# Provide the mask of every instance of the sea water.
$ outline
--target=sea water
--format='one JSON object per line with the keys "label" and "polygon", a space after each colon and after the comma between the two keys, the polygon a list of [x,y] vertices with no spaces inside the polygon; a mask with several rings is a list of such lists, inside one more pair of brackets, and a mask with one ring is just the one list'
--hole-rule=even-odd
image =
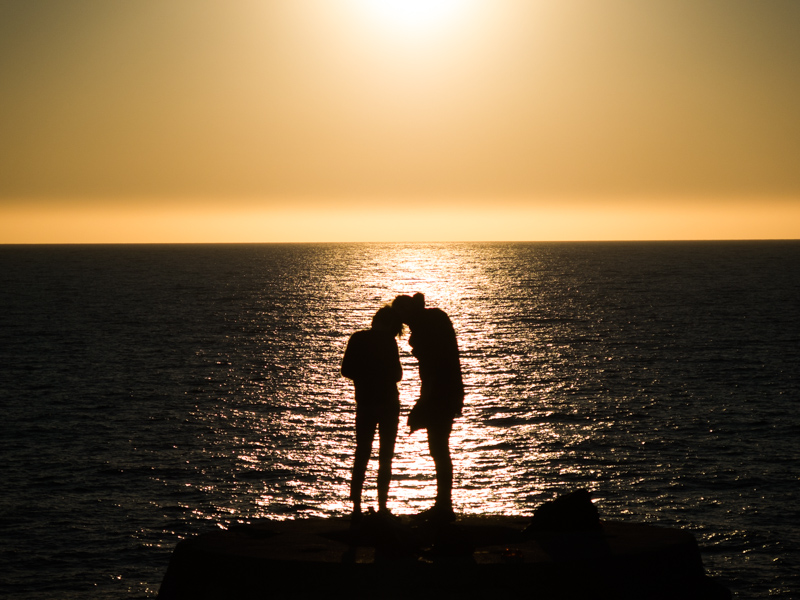
{"label": "sea water", "polygon": [[[345,514],[353,449],[353,386],[338,373],[348,335],[367,327],[374,312],[398,294],[420,292],[450,315],[458,336],[467,395],[463,417],[457,420],[451,440],[455,469],[454,505],[459,513],[529,515],[544,501],[577,488],[590,489],[602,518],[687,529],[698,538],[707,572],[742,598],[800,596],[800,412],[800,242],[764,242],[218,245],[0,246],[0,453],[0,597],[34,599],[155,597],[175,544],[189,536],[262,518],[287,519]],[[424,432],[409,434],[404,419],[419,391],[418,374],[405,337],[399,341],[405,375],[400,387],[403,412],[389,506],[395,514],[412,514],[431,505],[436,487]],[[365,492],[367,504],[375,504],[373,460]]]}

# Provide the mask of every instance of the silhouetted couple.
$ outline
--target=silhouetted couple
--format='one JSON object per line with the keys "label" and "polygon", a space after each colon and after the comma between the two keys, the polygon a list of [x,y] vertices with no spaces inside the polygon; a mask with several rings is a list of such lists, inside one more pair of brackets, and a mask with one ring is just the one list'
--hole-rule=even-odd
{"label": "silhouetted couple", "polygon": [[388,513],[387,505],[393,455],[398,427],[400,407],[397,383],[403,377],[395,338],[401,334],[405,323],[410,329],[409,343],[418,362],[421,385],[420,397],[409,414],[408,421],[411,432],[426,428],[430,453],[434,461],[437,481],[437,492],[435,505],[418,516],[427,520],[452,521],[455,517],[452,505],[453,466],[448,445],[454,418],[462,413],[464,394],[456,336],[451,321],[444,311],[434,308],[425,308],[424,296],[418,293],[413,296],[402,295],[376,313],[370,330],[358,331],[349,340],[342,364],[342,374],[354,381],[356,402],[356,449],[351,486],[354,518],[360,516],[362,489],[375,431],[379,431],[380,446],[379,453],[378,488],[379,512]]}

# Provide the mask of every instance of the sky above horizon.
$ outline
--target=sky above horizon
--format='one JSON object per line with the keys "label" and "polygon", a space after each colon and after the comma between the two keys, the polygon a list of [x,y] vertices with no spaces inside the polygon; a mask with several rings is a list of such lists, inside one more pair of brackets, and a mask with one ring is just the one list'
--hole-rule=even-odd
{"label": "sky above horizon", "polygon": [[701,239],[800,238],[800,2],[732,0],[266,0],[210,1],[0,0],[0,243]]}

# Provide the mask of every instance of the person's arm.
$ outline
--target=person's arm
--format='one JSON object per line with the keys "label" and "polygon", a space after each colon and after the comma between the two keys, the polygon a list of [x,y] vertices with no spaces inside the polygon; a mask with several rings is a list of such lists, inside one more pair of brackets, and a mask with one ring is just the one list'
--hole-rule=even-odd
{"label": "person's arm", "polygon": [[399,382],[402,378],[402,368],[399,356],[399,352],[396,341],[393,340],[393,354],[392,361],[394,371],[393,374],[395,382]]}
{"label": "person's arm", "polygon": [[345,377],[354,380],[358,377],[360,364],[358,334],[356,333],[351,336],[348,342],[343,358],[341,368],[341,374]]}

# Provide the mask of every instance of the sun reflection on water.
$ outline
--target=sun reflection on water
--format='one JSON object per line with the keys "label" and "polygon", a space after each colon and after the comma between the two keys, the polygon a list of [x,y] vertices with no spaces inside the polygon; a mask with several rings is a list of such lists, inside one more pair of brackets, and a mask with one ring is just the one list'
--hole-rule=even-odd
{"label": "sun reflection on water", "polygon": [[[228,391],[215,415],[202,414],[200,418],[229,423],[217,447],[234,448],[233,480],[210,483],[218,489],[230,487],[230,504],[238,507],[241,518],[342,514],[350,511],[349,485],[354,449],[354,403],[352,383],[339,375],[340,362],[350,333],[368,327],[374,312],[399,294],[425,293],[427,305],[443,309],[452,319],[458,338],[466,391],[464,415],[455,422],[450,444],[454,463],[454,503],[458,512],[520,514],[575,483],[587,484],[603,476],[596,464],[581,462],[585,444],[599,423],[575,418],[576,408],[565,403],[575,384],[559,370],[559,352],[566,352],[564,343],[553,337],[551,309],[538,301],[536,257],[526,257],[527,271],[520,273],[511,254],[488,262],[471,244],[468,252],[456,244],[388,244],[309,247],[314,263],[325,266],[299,278],[307,264],[291,265],[294,288],[266,290],[235,338],[230,356],[216,357],[222,366],[215,384]],[[402,410],[388,507],[396,514],[415,513],[432,505],[436,493],[435,473],[424,430],[410,435],[405,420],[420,391],[416,360],[411,355],[406,335],[399,341],[404,377],[399,386]],[[376,506],[377,436],[364,490],[364,506]],[[291,313],[284,320],[274,307],[277,301]]]}
{"label": "sun reflection on water", "polygon": [[[361,323],[347,331],[367,326],[368,318],[380,303],[388,303],[398,294],[425,293],[427,305],[441,308],[450,315],[458,336],[467,395],[464,416],[456,421],[451,439],[455,474],[454,501],[461,512],[515,513],[520,511],[520,491],[527,498],[545,493],[545,487],[529,477],[528,463],[538,457],[530,448],[534,432],[531,428],[522,435],[503,428],[486,426],[485,419],[505,400],[497,396],[505,382],[517,376],[511,364],[487,361],[498,342],[514,325],[499,322],[488,313],[496,308],[486,298],[498,283],[485,269],[486,263],[478,263],[472,254],[461,254],[457,246],[433,244],[425,245],[386,245],[381,252],[373,252],[367,265],[354,266],[356,274],[366,269],[370,275],[360,280],[368,292],[363,298],[353,298],[353,309],[363,315]],[[418,396],[419,386],[416,361],[411,357],[407,342],[404,338],[400,343],[404,376],[400,389],[403,412],[393,468],[390,509],[400,514],[420,511],[433,503],[436,489],[432,460],[429,456],[425,432],[409,433],[404,418]],[[343,459],[337,491],[325,505],[326,510],[340,511],[347,508],[340,499],[346,498],[349,462],[352,452],[352,440],[343,440],[347,448],[333,444],[326,451],[336,451]],[[374,459],[370,464],[365,491],[367,501],[375,502],[376,465]],[[341,390],[345,402],[351,402],[352,389]]]}

